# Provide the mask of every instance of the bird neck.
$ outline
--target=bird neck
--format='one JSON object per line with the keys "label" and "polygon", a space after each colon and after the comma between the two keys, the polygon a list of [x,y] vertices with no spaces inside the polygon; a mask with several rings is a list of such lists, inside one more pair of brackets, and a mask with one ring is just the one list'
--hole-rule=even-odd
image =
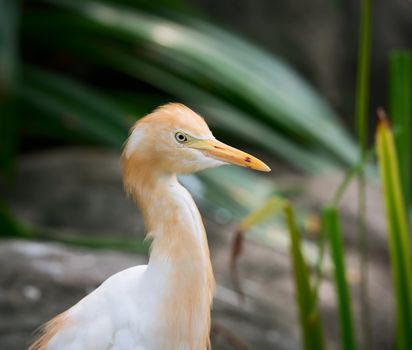
{"label": "bird neck", "polygon": [[149,238],[152,239],[150,262],[155,262],[158,258],[162,259],[166,257],[172,262],[177,263],[181,262],[194,265],[198,263],[203,265],[210,261],[206,235],[200,214],[190,194],[177,180],[176,175],[161,175],[151,184],[146,184],[140,191],[138,202],[143,214],[144,219]]}
{"label": "bird neck", "polygon": [[137,201],[142,211],[148,235],[152,240],[151,252],[147,272],[151,277],[148,281],[156,281],[156,288],[160,294],[162,309],[161,311],[171,335],[168,339],[169,345],[174,339],[178,348],[177,344],[186,343],[189,349],[206,349],[209,340],[210,324],[210,310],[214,286],[214,281],[206,235],[200,214],[189,192],[178,182],[175,174],[153,174],[144,177],[143,181],[135,183],[132,193]]}

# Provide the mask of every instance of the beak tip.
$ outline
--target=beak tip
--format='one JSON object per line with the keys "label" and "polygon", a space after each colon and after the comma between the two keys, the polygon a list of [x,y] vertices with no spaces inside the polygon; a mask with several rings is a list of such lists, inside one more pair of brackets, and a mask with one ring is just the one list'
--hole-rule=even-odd
{"label": "beak tip", "polygon": [[262,170],[264,172],[271,172],[271,168],[265,164],[264,165],[264,166]]}
{"label": "beak tip", "polygon": [[271,172],[271,168],[266,164],[258,159],[254,159],[256,160],[255,166],[251,168],[262,172]]}

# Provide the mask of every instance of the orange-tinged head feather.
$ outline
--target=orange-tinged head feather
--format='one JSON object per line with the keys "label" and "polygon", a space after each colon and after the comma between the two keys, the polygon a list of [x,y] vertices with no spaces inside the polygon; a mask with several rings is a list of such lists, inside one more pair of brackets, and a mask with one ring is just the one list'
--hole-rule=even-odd
{"label": "orange-tinged head feather", "polygon": [[177,132],[182,132],[196,139],[214,139],[212,134],[203,118],[184,105],[176,103],[172,103],[155,109],[153,112],[138,120],[132,128],[128,139],[125,145],[122,156],[122,160],[125,176],[129,174],[129,170],[139,170],[133,177],[137,178],[143,167],[149,168],[151,175],[155,172],[162,173],[185,173],[197,171],[218,164],[215,160],[209,159],[200,152],[177,142],[175,137]]}

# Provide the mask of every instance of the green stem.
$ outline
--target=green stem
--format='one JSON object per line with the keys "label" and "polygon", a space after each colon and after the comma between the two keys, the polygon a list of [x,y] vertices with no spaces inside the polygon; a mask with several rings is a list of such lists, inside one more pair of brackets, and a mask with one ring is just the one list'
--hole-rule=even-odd
{"label": "green stem", "polygon": [[[375,154],[375,149],[373,148],[368,151],[364,159],[360,161],[354,166],[347,171],[342,181],[338,187],[330,204],[331,207],[338,207],[343,195],[354,178],[358,175],[360,171],[364,171],[366,166]],[[312,304],[314,308],[317,307],[319,296],[319,289],[323,279],[325,247],[325,236],[324,227],[322,226],[320,233],[318,245],[318,254],[317,261],[315,269],[315,278],[313,294],[313,302]]]}
{"label": "green stem", "polygon": [[322,226],[320,231],[318,247],[318,255],[316,264],[315,269],[315,280],[313,288],[312,308],[312,312],[315,312],[317,310],[319,298],[319,290],[323,279],[324,273],[323,274],[324,264],[325,246],[326,240],[324,227]]}
{"label": "green stem", "polygon": [[375,149],[373,148],[368,151],[363,159],[362,159],[354,166],[347,171],[345,176],[342,181],[335,193],[334,197],[332,201],[332,206],[338,207],[343,195],[346,191],[347,188],[351,182],[361,171],[365,171],[365,168],[369,161],[374,157],[375,153]]}
{"label": "green stem", "polygon": [[368,272],[368,235],[366,221],[366,177],[364,171],[361,171],[358,178],[358,248],[360,256],[360,285],[361,321],[363,332],[363,349],[372,349],[372,333],[370,316],[369,299]]}
{"label": "green stem", "polygon": [[346,274],[344,248],[340,222],[338,213],[335,207],[327,207],[322,210],[322,225],[324,228],[325,234],[327,234],[334,267],[335,282],[338,304],[342,344],[342,349],[347,350],[356,350],[356,345],[351,306],[351,302],[350,293],[346,278]]}
{"label": "green stem", "polygon": [[357,89],[356,108],[355,113],[357,125],[358,139],[361,156],[363,157],[366,153],[368,132],[367,133],[368,121],[369,89],[370,65],[371,30],[371,0],[363,0],[362,3],[360,30],[360,37],[358,53]]}
{"label": "green stem", "polygon": [[[363,161],[366,155],[368,134],[368,117],[369,95],[370,61],[371,35],[371,0],[362,0],[361,11],[360,34],[358,57],[357,88],[356,105],[356,117],[360,160]],[[363,330],[363,349],[372,349],[372,337],[370,317],[368,302],[368,266],[367,243],[368,239],[366,221],[366,180],[364,170],[359,174],[358,191],[358,226],[359,248],[361,277],[360,288],[361,322]]]}
{"label": "green stem", "polygon": [[294,274],[295,288],[301,326],[303,334],[303,342],[305,350],[320,350],[324,349],[324,340],[319,311],[317,307],[312,305],[313,299],[313,291],[310,284],[309,273],[306,263],[304,260],[301,250],[300,234],[297,226],[293,209],[290,203],[285,202],[283,209],[290,236],[290,251]]}

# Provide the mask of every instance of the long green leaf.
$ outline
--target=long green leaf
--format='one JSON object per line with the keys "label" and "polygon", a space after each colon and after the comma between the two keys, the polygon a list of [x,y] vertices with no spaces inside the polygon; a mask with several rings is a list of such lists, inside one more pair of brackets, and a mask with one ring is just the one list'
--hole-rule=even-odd
{"label": "long green leaf", "polygon": [[412,131],[412,52],[406,51],[395,51],[391,53],[390,58],[389,94],[390,98],[390,115],[393,120],[393,125],[395,132],[395,141],[399,162],[399,168],[403,192],[403,196],[407,210],[411,208],[411,200],[412,196],[411,187],[412,165],[412,143],[411,139]]}
{"label": "long green leaf", "polygon": [[83,235],[79,235],[56,232],[40,228],[21,224],[7,209],[5,205],[0,202],[0,238],[5,239],[9,238],[16,239],[32,240],[58,242],[74,246],[96,249],[105,249],[136,252],[143,254],[147,254],[149,250],[149,243],[141,239],[130,239],[110,237],[100,237],[96,238]]}
{"label": "long green leaf", "polygon": [[238,229],[238,233],[232,253],[235,260],[241,250],[241,238],[245,232],[256,226],[260,225],[275,215],[282,210],[285,218],[290,238],[290,256],[292,261],[295,290],[304,347],[307,350],[322,350],[324,347],[324,340],[320,314],[316,298],[314,298],[314,289],[311,284],[309,271],[303,256],[301,247],[300,234],[296,222],[294,211],[290,203],[286,200],[278,196],[271,196],[265,203],[249,214],[240,222]]}
{"label": "long green leaf", "polygon": [[243,219],[239,225],[239,228],[243,231],[249,230],[253,227],[261,224],[268,220],[272,217],[278,212],[285,206],[285,200],[282,199],[276,196],[273,196],[267,200],[264,204],[254,211],[250,213]]}
{"label": "long green leaf", "polygon": [[119,149],[126,138],[128,128],[125,122],[127,117],[125,112],[113,104],[109,103],[106,98],[91,91],[80,84],[56,74],[31,68],[25,68],[23,77],[24,82],[19,89],[19,93],[24,101],[45,111],[56,118],[63,120],[64,124],[81,134],[87,134],[88,138],[97,142],[101,141],[105,144]]}
{"label": "long green leaf", "polygon": [[31,240],[54,242],[62,243],[73,246],[94,249],[112,250],[125,251],[143,254],[147,254],[149,251],[149,243],[142,238],[135,238],[131,239],[123,238],[117,238],[113,233],[112,237],[88,237],[87,235],[71,234],[56,232],[36,227],[25,227],[25,234],[19,238]]}
{"label": "long green leaf", "polygon": [[378,156],[381,181],[385,203],[387,222],[389,233],[389,242],[392,271],[393,285],[394,285],[397,320],[397,340],[396,344],[399,349],[408,349],[412,343],[412,269],[410,239],[410,235],[408,231],[407,215],[403,200],[398,161],[393,136],[389,126],[385,120],[382,118],[378,125],[376,136],[376,144]]}
{"label": "long green leaf", "polygon": [[301,252],[300,235],[295,220],[293,209],[290,204],[287,203],[284,207],[284,211],[288,227],[291,240],[290,250],[293,266],[295,285],[295,291],[297,300],[299,307],[299,312],[305,350],[320,350],[324,348],[324,340],[319,311],[313,304],[313,292],[310,283],[309,273]]}
{"label": "long green leaf", "polygon": [[350,291],[347,284],[344,257],[344,249],[339,219],[337,211],[335,207],[325,207],[322,211],[322,223],[329,240],[334,269],[334,275],[338,304],[340,322],[342,349],[347,350],[353,350],[357,349],[354,332],[353,316],[352,318]]}

